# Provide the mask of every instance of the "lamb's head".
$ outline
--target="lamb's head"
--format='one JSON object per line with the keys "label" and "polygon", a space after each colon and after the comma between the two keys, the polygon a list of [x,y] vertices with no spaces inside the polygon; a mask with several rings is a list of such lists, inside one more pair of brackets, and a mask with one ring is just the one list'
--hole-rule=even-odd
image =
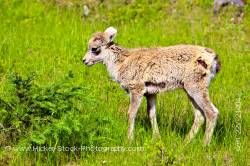
{"label": "lamb's head", "polygon": [[94,34],[93,35],[90,39],[88,45],[88,50],[83,59],[83,62],[84,64],[89,66],[103,61],[107,55],[107,46],[112,42],[116,35],[117,31],[115,28],[111,27],[109,27],[103,32],[98,32]]}

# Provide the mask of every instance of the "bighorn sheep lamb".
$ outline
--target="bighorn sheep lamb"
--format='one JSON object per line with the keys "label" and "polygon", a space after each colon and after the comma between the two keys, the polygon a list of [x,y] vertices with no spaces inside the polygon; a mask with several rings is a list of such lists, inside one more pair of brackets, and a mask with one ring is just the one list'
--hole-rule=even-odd
{"label": "bighorn sheep lamb", "polygon": [[103,32],[98,32],[93,35],[89,41],[88,46],[88,50],[83,60],[84,64],[90,66],[99,62],[103,62],[106,66],[108,71],[114,80],[120,84],[122,88],[129,92],[130,96],[130,104],[128,112],[128,121],[129,125],[128,130],[128,136],[129,140],[133,139],[134,124],[137,112],[144,95],[147,100],[147,110],[153,130],[153,137],[160,137],[156,117],[156,94],[160,92],[181,88],[185,90],[194,108],[194,122],[191,129],[186,138],[188,142],[195,136],[206,118],[206,127],[204,141],[205,145],[209,144],[215,127],[218,114],[218,110],[209,99],[208,87],[212,78],[216,75],[220,68],[220,63],[214,51],[208,48],[194,45],[179,45],[166,47],[152,48],[146,48],[126,49],[119,46],[113,42],[117,32],[116,28],[110,27]]}

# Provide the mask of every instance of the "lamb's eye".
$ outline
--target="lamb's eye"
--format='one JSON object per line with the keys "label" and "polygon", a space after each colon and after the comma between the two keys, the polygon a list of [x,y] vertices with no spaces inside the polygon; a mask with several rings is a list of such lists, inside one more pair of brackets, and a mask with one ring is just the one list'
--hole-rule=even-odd
{"label": "lamb's eye", "polygon": [[95,47],[97,48],[91,48],[91,52],[95,54],[96,55],[98,55],[101,51],[100,47]]}
{"label": "lamb's eye", "polygon": [[96,52],[98,48],[91,48],[92,53],[93,52]]}

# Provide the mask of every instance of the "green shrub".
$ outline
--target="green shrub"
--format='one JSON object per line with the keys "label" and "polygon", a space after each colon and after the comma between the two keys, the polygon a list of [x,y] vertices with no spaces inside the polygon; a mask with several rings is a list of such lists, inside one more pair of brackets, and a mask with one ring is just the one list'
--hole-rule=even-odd
{"label": "green shrub", "polygon": [[[11,74],[11,82],[14,88],[12,93],[16,95],[13,100],[8,102],[0,99],[0,116],[1,138],[1,145],[11,145],[23,147],[38,146],[45,146],[49,147],[53,146],[66,146],[64,147],[99,145],[99,146],[108,145],[118,139],[112,139],[112,126],[115,126],[113,119],[110,119],[106,116],[96,113],[95,109],[98,104],[92,97],[90,94],[90,90],[86,87],[74,85],[70,82],[74,74],[69,73],[67,77],[62,81],[46,87],[41,87],[35,84],[34,83],[35,75],[33,74],[25,78],[17,74]],[[121,138],[121,133],[115,132],[117,137]]]}
{"label": "green shrub", "polygon": [[[45,87],[40,87],[33,82],[35,75],[33,74],[26,78],[24,78],[17,74],[13,74],[11,77],[11,83],[13,84],[15,96],[12,101],[7,102],[0,98],[0,104],[1,116],[0,121],[2,130],[0,135],[4,135],[8,144],[13,143],[13,144],[17,143],[19,139],[23,137],[27,138],[28,142],[36,144],[45,144],[50,139],[49,135],[56,135],[58,140],[63,137],[62,132],[70,134],[74,131],[79,131],[79,122],[75,121],[73,116],[71,121],[70,119],[71,115],[83,113],[86,109],[88,111],[94,108],[94,101],[91,97],[86,87],[75,86],[70,83],[70,74],[64,81]],[[79,105],[80,101],[85,110],[83,110]],[[68,125],[70,129],[66,129]],[[50,132],[47,131],[54,131]]]}

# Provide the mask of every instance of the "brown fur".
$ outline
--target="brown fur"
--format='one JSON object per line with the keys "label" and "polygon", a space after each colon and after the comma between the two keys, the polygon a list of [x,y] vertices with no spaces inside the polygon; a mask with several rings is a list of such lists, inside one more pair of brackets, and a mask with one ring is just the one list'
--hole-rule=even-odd
{"label": "brown fur", "polygon": [[146,85],[145,83],[149,82],[156,85],[164,83],[165,85],[164,87],[160,86],[162,90],[166,90],[178,88],[183,88],[183,86],[194,81],[204,81],[208,80],[208,76],[211,72],[210,70],[212,63],[215,59],[215,53],[210,50],[208,53],[207,48],[198,46],[186,45],[180,45],[160,48],[156,48],[128,49],[124,49],[116,45],[114,45],[108,48],[116,55],[116,59],[114,61],[114,65],[116,66],[117,74],[114,79],[122,85],[126,89],[133,90],[135,85],[140,85],[142,92],[139,93],[148,93],[146,89]]}

